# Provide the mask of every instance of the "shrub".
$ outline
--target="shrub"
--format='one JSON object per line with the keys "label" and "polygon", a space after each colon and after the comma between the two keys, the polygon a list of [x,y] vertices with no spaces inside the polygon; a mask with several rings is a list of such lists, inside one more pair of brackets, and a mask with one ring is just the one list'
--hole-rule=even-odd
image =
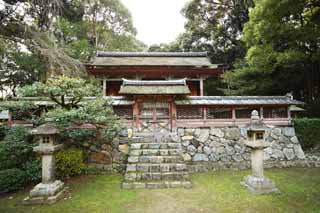
{"label": "shrub", "polygon": [[60,151],[56,155],[56,171],[57,177],[62,178],[66,178],[77,175],[81,174],[83,170],[85,167],[84,161],[83,154],[82,150],[76,149],[68,149]]}
{"label": "shrub", "polygon": [[8,129],[7,125],[3,124],[0,124],[0,141],[2,141],[5,137],[7,135]]}
{"label": "shrub", "polygon": [[15,168],[13,169],[8,169],[0,171],[0,191],[1,193],[6,192],[14,191],[22,188],[25,183],[25,179],[26,180],[24,172],[22,170]]}
{"label": "shrub", "polygon": [[39,182],[37,181],[41,180],[42,175],[41,172],[41,160],[38,158],[26,162],[23,166],[23,170],[25,174],[27,183],[28,182]]}
{"label": "shrub", "polygon": [[318,118],[311,119],[307,118],[302,118],[300,119],[294,119],[294,122],[296,133],[298,137],[303,148],[313,148],[320,145],[320,139],[319,141],[320,135],[320,119]]}
{"label": "shrub", "polygon": [[24,163],[34,158],[35,157],[35,153],[33,153],[33,144],[31,144],[24,142],[3,142],[5,143],[0,143],[0,170],[13,168],[17,168],[21,167]]}
{"label": "shrub", "polygon": [[13,143],[18,142],[31,142],[32,140],[32,136],[29,130],[30,129],[24,128],[26,127],[16,126],[18,127],[13,127],[9,129],[5,138],[5,141]]}

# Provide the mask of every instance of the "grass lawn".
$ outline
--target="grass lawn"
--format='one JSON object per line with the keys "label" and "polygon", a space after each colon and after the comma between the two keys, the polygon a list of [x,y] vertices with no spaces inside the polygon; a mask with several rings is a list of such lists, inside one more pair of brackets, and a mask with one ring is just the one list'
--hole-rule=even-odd
{"label": "grass lawn", "polygon": [[7,195],[0,197],[0,212],[56,212],[60,213],[71,212],[113,212],[120,213],[129,212],[142,213],[146,212],[161,213],[177,213],[181,212],[186,213],[211,212],[264,212],[268,213],[283,212],[320,212],[320,169],[272,169],[266,171],[266,175],[273,180],[281,191],[281,194],[277,194],[257,196],[252,195],[243,187],[239,183],[245,175],[249,174],[251,171],[231,171],[204,173],[193,174],[191,177],[193,184],[193,189],[160,189],[154,190],[150,189],[124,190],[120,189],[120,184],[123,177],[116,174],[78,177],[68,181],[72,197],[71,199],[63,200],[56,204],[49,206],[24,206],[20,204],[21,200],[28,194],[27,190],[13,194]]}

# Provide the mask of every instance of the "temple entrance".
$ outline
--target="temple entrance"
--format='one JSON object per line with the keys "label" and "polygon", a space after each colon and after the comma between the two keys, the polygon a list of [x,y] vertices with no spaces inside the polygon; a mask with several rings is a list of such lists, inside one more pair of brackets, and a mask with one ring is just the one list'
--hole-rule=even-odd
{"label": "temple entrance", "polygon": [[171,131],[171,127],[170,108],[170,104],[169,102],[159,101],[148,101],[144,102],[139,103],[139,120],[142,133],[143,132],[151,132],[167,130],[165,131]]}

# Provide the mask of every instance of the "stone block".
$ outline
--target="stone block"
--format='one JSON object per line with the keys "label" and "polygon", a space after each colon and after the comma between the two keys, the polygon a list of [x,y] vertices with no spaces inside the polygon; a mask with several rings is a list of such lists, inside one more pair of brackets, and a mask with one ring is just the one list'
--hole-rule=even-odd
{"label": "stone block", "polygon": [[179,142],[177,143],[181,142],[181,139],[178,135],[174,134],[176,135],[171,135],[171,141],[174,142]]}
{"label": "stone block", "polygon": [[137,174],[135,173],[126,173],[124,178],[125,178],[126,181],[132,181],[137,180]]}
{"label": "stone block", "polygon": [[112,146],[108,144],[103,144],[101,147],[101,149],[105,151],[110,152],[112,151]]}
{"label": "stone block", "polygon": [[184,129],[182,128],[178,128],[177,133],[179,137],[180,135],[180,137],[184,135]]}
{"label": "stone block", "polygon": [[139,161],[139,157],[131,157],[131,156],[128,158],[128,162],[131,163],[137,163]]}
{"label": "stone block", "polygon": [[187,168],[188,167],[184,164],[176,164],[175,168],[177,172],[178,171],[185,171]]}
{"label": "stone block", "polygon": [[297,158],[301,159],[305,159],[306,158],[304,153],[300,145],[294,145],[293,148],[294,148],[294,152],[297,157]]}
{"label": "stone block", "polygon": [[188,153],[195,153],[197,150],[195,146],[191,145],[190,144],[187,148]]}
{"label": "stone block", "polygon": [[130,151],[130,156],[137,156],[141,155],[142,151],[142,150],[135,149]]}
{"label": "stone block", "polygon": [[186,130],[185,128],[184,135],[187,136],[193,136],[193,134],[195,130],[196,129],[188,128]]}
{"label": "stone block", "polygon": [[137,165],[135,164],[127,164],[126,171],[129,172],[133,172],[137,171]]}
{"label": "stone block", "polygon": [[290,140],[293,144],[294,143],[298,144],[299,142],[298,138],[295,136],[294,136],[290,138]]}
{"label": "stone block", "polygon": [[187,161],[185,162],[190,161],[192,160],[191,156],[187,153],[184,153],[182,156],[184,161]]}
{"label": "stone block", "polygon": [[136,169],[137,167],[137,171],[144,172],[148,172],[149,170],[149,166],[150,168],[149,164],[137,164]]}
{"label": "stone block", "polygon": [[170,170],[170,166],[167,164],[160,164],[160,171],[163,172],[169,172]]}
{"label": "stone block", "polygon": [[187,147],[189,144],[190,146],[190,141],[183,141],[182,144],[182,146]]}
{"label": "stone block", "polygon": [[183,136],[181,139],[184,141],[188,140],[189,141],[193,139],[195,137],[192,135],[185,135],[187,136]]}
{"label": "stone block", "polygon": [[101,152],[90,152],[89,155],[89,162],[92,163],[109,164],[113,163],[112,162],[112,156],[111,158],[110,153],[104,152],[99,151]]}
{"label": "stone block", "polygon": [[210,132],[209,129],[200,129],[200,135],[198,136],[198,140],[203,143],[207,141],[209,137]]}
{"label": "stone block", "polygon": [[194,155],[192,160],[196,162],[199,161],[209,161],[208,156],[205,154],[196,154]]}
{"label": "stone block", "polygon": [[241,137],[240,131],[239,128],[226,128],[225,131],[225,139],[230,140],[234,140],[236,141],[240,139]]}
{"label": "stone block", "polygon": [[119,145],[119,151],[125,154],[128,154],[129,152],[129,145],[125,144],[121,144],[123,145]]}
{"label": "stone block", "polygon": [[240,155],[232,155],[232,159],[237,162],[243,161],[243,157]]}
{"label": "stone block", "polygon": [[160,155],[163,156],[169,155],[169,151],[166,149],[161,149],[160,151]]}
{"label": "stone block", "polygon": [[181,149],[181,144],[179,143],[168,143],[167,146],[168,144],[168,148],[173,149]]}
{"label": "stone block", "polygon": [[159,149],[161,147],[161,143],[154,143],[152,144],[148,144],[148,148],[153,149]]}
{"label": "stone block", "polygon": [[284,148],[283,151],[284,154],[287,159],[290,160],[294,159],[295,156],[294,151],[293,149],[289,148]]}
{"label": "stone block", "polygon": [[224,132],[220,129],[222,128],[213,128],[210,130],[210,134],[219,138],[223,138],[224,136]]}
{"label": "stone block", "polygon": [[131,149],[141,149],[141,144],[137,143],[132,143],[130,146]]}
{"label": "stone block", "polygon": [[281,143],[285,143],[286,144],[290,142],[290,140],[286,137],[282,135],[279,137],[279,142]]}
{"label": "stone block", "polygon": [[212,153],[212,149],[209,147],[205,146],[203,149],[203,152],[208,155]]}
{"label": "stone block", "polygon": [[295,131],[293,127],[286,127],[282,128],[282,134],[288,137],[292,137],[295,136]]}

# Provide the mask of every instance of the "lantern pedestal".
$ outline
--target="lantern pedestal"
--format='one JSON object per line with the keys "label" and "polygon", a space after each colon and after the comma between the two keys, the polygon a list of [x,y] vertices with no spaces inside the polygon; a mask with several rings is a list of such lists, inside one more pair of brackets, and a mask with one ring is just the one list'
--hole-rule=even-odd
{"label": "lantern pedestal", "polygon": [[254,194],[259,194],[276,193],[280,192],[272,181],[266,177],[264,175],[263,161],[264,155],[263,149],[270,146],[269,143],[265,142],[251,141],[247,141],[246,145],[252,148],[251,157],[251,159],[252,175],[246,176],[241,184],[247,187],[250,192]]}
{"label": "lantern pedestal", "polygon": [[263,194],[274,193],[278,193],[280,192],[272,181],[266,177],[258,177],[253,175],[249,175],[245,177],[244,178],[243,182],[241,182],[241,184],[248,188],[249,191],[254,194]]}
{"label": "lantern pedestal", "polygon": [[24,199],[23,202],[25,204],[51,204],[55,203],[65,197],[67,193],[67,189],[68,188],[64,187],[64,183],[59,180],[57,180],[51,183],[40,183],[35,186],[30,192],[30,196]]}
{"label": "lantern pedestal", "polygon": [[55,180],[55,162],[54,153],[59,150],[63,148],[63,144],[56,144],[54,134],[55,136],[58,132],[54,127],[46,124],[35,129],[33,133],[41,136],[40,140],[40,144],[36,147],[34,147],[34,151],[40,154],[42,158],[42,182],[38,184],[30,191],[29,196],[23,200],[23,204],[52,204],[65,197],[67,192],[67,188],[63,185],[65,184],[59,180]]}

